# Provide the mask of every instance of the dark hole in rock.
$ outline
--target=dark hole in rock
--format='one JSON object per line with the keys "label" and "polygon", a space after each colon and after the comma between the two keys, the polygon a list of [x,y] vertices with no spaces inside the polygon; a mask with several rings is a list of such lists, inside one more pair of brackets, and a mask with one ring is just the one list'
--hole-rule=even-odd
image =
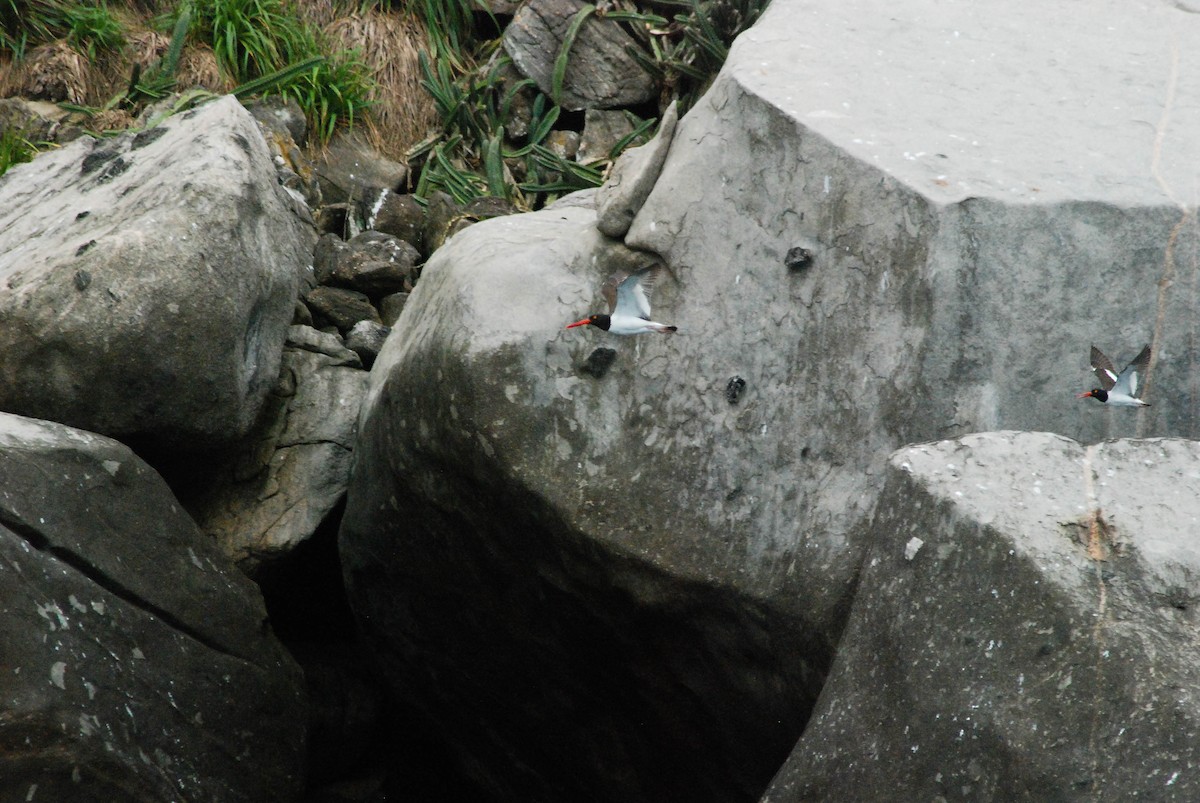
{"label": "dark hole in rock", "polygon": [[75,255],[80,256],[94,245],[96,241],[93,239],[79,246],[76,250]]}
{"label": "dark hole in rock", "polygon": [[787,267],[792,270],[799,270],[807,267],[811,265],[813,261],[813,255],[808,249],[798,246],[789,249],[785,256],[784,262]]}
{"label": "dark hole in rock", "polygon": [[88,271],[81,269],[75,272],[73,279],[76,289],[81,292],[87,289],[91,282],[91,276]]}
{"label": "dark hole in rock", "polygon": [[585,362],[579,366],[580,373],[592,376],[598,379],[603,377],[607,372],[616,358],[616,350],[605,347],[599,347],[592,351]]}
{"label": "dark hole in rock", "polygon": [[725,396],[730,405],[734,405],[738,403],[743,392],[746,386],[745,380],[739,376],[733,376],[728,381],[725,390]]}

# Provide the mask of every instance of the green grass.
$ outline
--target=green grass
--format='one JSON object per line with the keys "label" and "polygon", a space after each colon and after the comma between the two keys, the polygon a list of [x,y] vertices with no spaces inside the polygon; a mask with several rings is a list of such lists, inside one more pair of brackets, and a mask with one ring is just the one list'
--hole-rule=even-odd
{"label": "green grass", "polygon": [[28,139],[24,132],[11,129],[0,130],[0,177],[14,165],[30,161],[42,148]]}
{"label": "green grass", "polygon": [[369,98],[374,88],[367,70],[353,53],[343,51],[330,54],[328,44],[282,0],[192,0],[190,7],[192,34],[211,45],[222,66],[240,86],[236,94],[276,94],[295,100],[305,112],[312,132],[322,141],[327,141],[339,125],[351,125],[370,104]]}
{"label": "green grass", "polygon": [[23,57],[29,48],[60,38],[66,38],[75,49],[94,60],[99,52],[119,50],[125,42],[121,23],[102,0],[92,0],[88,2],[68,2],[64,0],[0,0],[0,50],[10,51],[18,58]]}
{"label": "green grass", "polygon": [[93,4],[68,5],[64,7],[63,23],[67,40],[77,51],[87,54],[90,60],[95,60],[99,51],[117,51],[124,45],[125,39],[121,23],[112,13],[104,2]]}
{"label": "green grass", "polygon": [[[685,111],[707,88],[725,60],[734,37],[757,19],[768,0],[657,0],[654,6],[678,8],[672,19],[636,8],[630,1],[602,7],[587,3],[572,18],[554,64],[552,85],[549,96],[539,91],[531,80],[504,79],[508,58],[499,49],[499,38],[478,34],[482,14],[478,0],[410,0],[392,3],[420,16],[430,33],[426,54],[422,59],[423,85],[435,101],[441,120],[440,131],[411,150],[408,156],[421,175],[415,193],[422,200],[440,189],[461,203],[483,195],[503,196],[524,210],[537,208],[566,192],[598,185],[609,162],[628,146],[639,144],[651,134],[656,119],[633,119],[634,131],[617,144],[607,160],[585,166],[560,156],[546,146],[546,140],[562,113],[558,104],[576,36],[589,19],[596,18],[622,25],[638,44],[633,54]],[[533,117],[525,137],[504,136],[515,129],[514,111],[518,93],[532,94]]]}

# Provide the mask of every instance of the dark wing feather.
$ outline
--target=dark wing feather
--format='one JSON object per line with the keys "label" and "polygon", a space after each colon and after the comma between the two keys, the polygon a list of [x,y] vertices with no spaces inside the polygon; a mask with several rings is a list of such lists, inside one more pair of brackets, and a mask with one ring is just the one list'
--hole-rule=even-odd
{"label": "dark wing feather", "polygon": [[1127,386],[1128,395],[1137,397],[1141,386],[1141,380],[1148,367],[1151,355],[1151,347],[1147,344],[1139,354],[1129,364],[1121,373],[1120,382]]}
{"label": "dark wing feather", "polygon": [[608,306],[608,310],[610,315],[615,311],[617,300],[617,293],[619,285],[630,275],[628,271],[618,271],[610,275],[603,284],[601,289],[604,299]]}
{"label": "dark wing feather", "polygon": [[1106,391],[1110,391],[1118,378],[1118,374],[1110,359],[1097,348],[1093,345],[1091,348],[1091,365],[1098,378],[1101,388]]}

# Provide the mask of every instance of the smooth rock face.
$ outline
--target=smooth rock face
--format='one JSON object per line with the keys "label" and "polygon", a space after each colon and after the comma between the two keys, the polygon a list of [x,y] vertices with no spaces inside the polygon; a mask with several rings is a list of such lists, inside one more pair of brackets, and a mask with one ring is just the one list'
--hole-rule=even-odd
{"label": "smooth rock face", "polygon": [[[569,59],[563,80],[561,105],[572,112],[587,108],[616,108],[634,105],[652,100],[658,92],[656,82],[626,50],[639,46],[617,23],[592,14],[582,24],[569,52]],[[581,0],[532,0],[520,7],[503,34],[503,46],[521,72],[535,81],[542,92],[552,96],[555,63],[572,20],[586,4]]]}
{"label": "smooth rock face", "polygon": [[407,168],[404,164],[385,158],[370,145],[365,135],[358,129],[346,131],[340,131],[333,136],[315,167],[323,198],[326,203],[345,203],[356,204],[364,197],[375,192],[380,188],[397,189],[403,186],[408,174]]}
{"label": "smooth rock face", "polygon": [[0,182],[0,409],[58,421],[115,436],[137,438],[159,445],[205,448],[239,437],[250,428],[278,372],[279,360],[298,285],[311,262],[312,233],[292,211],[292,202],[280,187],[256,122],[231,96],[199,107],[140,133],[101,141],[84,139],[11,169]]}
{"label": "smooth rock face", "polygon": [[[622,341],[562,327],[599,303],[599,285],[591,276],[645,260],[597,235],[592,208],[565,206],[537,213],[484,221],[458,234],[432,258],[374,366],[340,538],[349,597],[394,694],[430,715],[469,763],[479,784],[508,799],[737,800],[758,795],[793,744],[818,686],[812,663],[828,660],[819,642],[796,644],[800,627],[771,633],[762,605],[723,584],[704,581],[713,557],[679,542],[710,526],[676,507],[642,469],[662,456],[654,442],[672,437],[648,411],[670,394],[659,380],[673,346],[668,336]],[[601,381],[585,369],[597,343],[611,343],[620,353]],[[670,310],[679,289],[666,278],[654,296]],[[679,482],[688,475],[686,463],[670,470]],[[727,406],[718,390],[713,398],[719,416]]]}
{"label": "smooth rock face", "polygon": [[1200,443],[1172,439],[1122,440],[1089,447],[1046,433],[999,432],[900,449],[890,460],[885,487],[866,537],[872,543],[846,633],[814,718],[763,801],[831,800],[851,789],[862,800],[1194,800],[1200,793],[1200,781],[1188,768],[1200,761],[1200,708],[1190,692],[1200,681],[1195,578],[1200,571],[1200,550],[1195,535],[1200,506],[1194,490],[1200,474]]}
{"label": "smooth rock face", "polygon": [[107,438],[47,422],[0,413],[0,641],[3,645],[4,684],[0,684],[0,799],[9,800],[290,800],[302,783],[305,706],[299,669],[270,632],[259,590],[230,564],[184,513],[160,477],[122,445]]}

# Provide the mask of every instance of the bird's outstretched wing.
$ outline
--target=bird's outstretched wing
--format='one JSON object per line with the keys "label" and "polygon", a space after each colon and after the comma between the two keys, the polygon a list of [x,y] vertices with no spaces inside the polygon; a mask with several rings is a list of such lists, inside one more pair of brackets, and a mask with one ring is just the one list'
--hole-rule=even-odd
{"label": "bird's outstretched wing", "polygon": [[661,266],[653,265],[630,272],[617,272],[608,277],[601,290],[609,306],[611,315],[634,317],[650,320],[651,313],[648,294],[661,272]]}
{"label": "bird's outstretched wing", "polygon": [[1110,359],[1097,348],[1093,345],[1091,348],[1091,365],[1099,380],[1101,388],[1106,391],[1111,390],[1115,384],[1118,378],[1118,374]]}
{"label": "bird's outstretched wing", "polygon": [[1121,373],[1117,381],[1118,389],[1133,397],[1137,397],[1141,384],[1141,380],[1149,364],[1151,353],[1151,347],[1147,344],[1139,354]]}

